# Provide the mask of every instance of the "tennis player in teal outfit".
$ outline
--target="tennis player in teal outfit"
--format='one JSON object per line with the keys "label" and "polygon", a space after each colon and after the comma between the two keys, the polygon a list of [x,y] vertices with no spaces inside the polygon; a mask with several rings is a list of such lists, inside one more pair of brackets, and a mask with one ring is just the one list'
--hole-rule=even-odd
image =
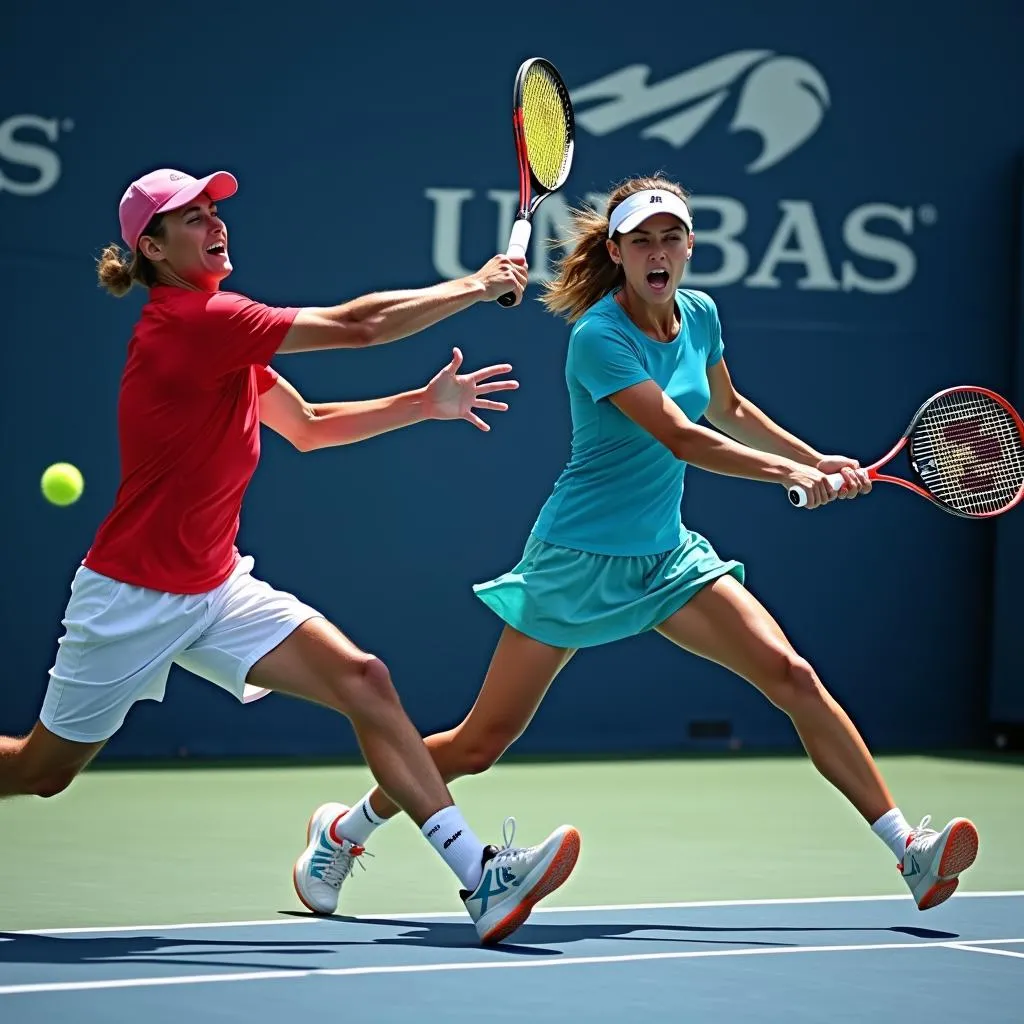
{"label": "tennis player in teal outfit", "polygon": [[[554,678],[577,651],[653,630],[688,651],[723,665],[754,685],[791,719],[814,765],[850,802],[891,850],[920,910],[946,901],[978,853],[978,833],[971,820],[956,817],[940,832],[928,827],[929,817],[913,829],[899,810],[857,729],[764,607],[744,586],[744,566],[719,556],[706,539],[680,522],[686,464],[722,474],[806,489],[810,508],[868,493],[871,484],[855,459],[822,455],[778,425],[734,387],[726,366],[719,314],[709,295],[679,287],[694,246],[691,212],[681,187],[661,178],[629,179],[611,194],[606,215],[586,209],[575,212],[576,240],[543,298],[548,308],[572,323],[565,370],[573,427],[571,456],[535,522],[518,565],[474,590],[505,624],[480,694],[461,725],[425,740],[445,780],[487,770],[527,727]],[[372,790],[341,819],[337,830],[359,844],[398,809],[380,790]],[[846,482],[837,494],[826,477],[840,472]]]}

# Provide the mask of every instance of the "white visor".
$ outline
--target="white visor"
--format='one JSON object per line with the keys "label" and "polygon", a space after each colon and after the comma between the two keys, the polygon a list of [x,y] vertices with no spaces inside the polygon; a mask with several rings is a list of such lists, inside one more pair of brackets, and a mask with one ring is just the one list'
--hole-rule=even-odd
{"label": "white visor", "polygon": [[668,213],[674,215],[684,224],[688,231],[692,231],[692,216],[685,202],[673,192],[658,189],[641,191],[633,194],[619,204],[612,213],[609,221],[608,236],[612,236],[617,232],[627,233],[634,230],[644,221],[650,217],[660,213]]}

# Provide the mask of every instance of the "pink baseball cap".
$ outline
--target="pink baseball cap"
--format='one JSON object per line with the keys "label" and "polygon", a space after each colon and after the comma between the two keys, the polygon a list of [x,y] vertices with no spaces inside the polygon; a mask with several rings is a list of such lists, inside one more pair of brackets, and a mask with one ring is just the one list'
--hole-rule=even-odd
{"label": "pink baseball cap", "polygon": [[227,171],[219,171],[198,179],[179,170],[163,168],[151,172],[132,182],[122,196],[119,206],[119,217],[122,237],[132,251],[137,247],[139,239],[154,215],[183,207],[205,192],[215,203],[234,194],[238,186],[236,178]]}

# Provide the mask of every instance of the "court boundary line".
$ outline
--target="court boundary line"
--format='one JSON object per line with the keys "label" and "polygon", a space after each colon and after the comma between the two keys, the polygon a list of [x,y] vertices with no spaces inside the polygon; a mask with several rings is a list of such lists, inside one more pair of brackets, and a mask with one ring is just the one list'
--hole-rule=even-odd
{"label": "court boundary line", "polygon": [[819,953],[881,951],[967,947],[992,944],[1024,944],[1024,937],[1012,938],[902,943],[890,943],[780,947],[758,947],[722,950],[693,950],[576,957],[553,960],[501,960],[446,963],[394,965],[367,965],[359,967],[292,969],[215,974],[106,979],[94,981],[32,983],[0,986],[0,996],[155,987],[252,981],[284,980],[322,976],[327,977],[425,973],[472,970],[525,969],[651,961]]}
{"label": "court boundary line", "polygon": [[[465,911],[432,911],[428,912],[386,912],[343,915],[336,918],[315,916],[283,917],[263,920],[203,922],[114,926],[84,926],[22,929],[7,931],[11,935],[26,934],[44,935],[125,932],[156,930],[163,931],[193,929],[262,927],[272,925],[327,923],[334,921],[363,921],[368,920],[465,918]],[[912,897],[905,893],[899,894],[829,896],[825,897],[794,897],[739,900],[718,900],[621,904],[534,907],[532,914],[635,911],[666,909],[689,909],[748,906],[800,905],[828,903],[906,901]],[[954,899],[975,898],[1024,898],[1024,890],[1002,891],[959,891]]]}
{"label": "court boundary line", "polygon": [[953,942],[949,943],[949,948],[965,951],[990,954],[1024,959],[1024,952],[1020,952],[995,948],[988,948],[971,945],[969,940],[961,942]]}

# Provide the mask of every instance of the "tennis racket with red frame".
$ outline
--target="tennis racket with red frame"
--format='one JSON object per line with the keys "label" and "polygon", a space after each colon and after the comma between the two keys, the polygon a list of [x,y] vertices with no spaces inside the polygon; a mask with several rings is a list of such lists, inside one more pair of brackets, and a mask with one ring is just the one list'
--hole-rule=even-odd
{"label": "tennis racket with red frame", "polygon": [[[896,484],[923,496],[951,514],[972,519],[986,519],[1009,511],[1024,499],[1024,420],[1003,397],[982,387],[959,386],[937,392],[918,409],[898,443],[882,458],[866,469],[870,480]],[[906,448],[912,480],[886,474],[878,471]],[[800,508],[807,504],[807,491],[796,485],[787,490],[792,504]],[[838,489],[845,483],[841,474],[830,474],[831,485]]]}
{"label": "tennis racket with red frame", "polygon": [[[513,109],[513,130],[519,170],[519,207],[511,232],[507,255],[524,260],[532,231],[532,219],[542,201],[564,185],[570,170],[574,151],[575,123],[573,107],[568,89],[554,65],[544,58],[530,58],[519,67],[514,84]],[[510,292],[498,298],[499,305],[507,307],[515,303],[515,294]]]}

